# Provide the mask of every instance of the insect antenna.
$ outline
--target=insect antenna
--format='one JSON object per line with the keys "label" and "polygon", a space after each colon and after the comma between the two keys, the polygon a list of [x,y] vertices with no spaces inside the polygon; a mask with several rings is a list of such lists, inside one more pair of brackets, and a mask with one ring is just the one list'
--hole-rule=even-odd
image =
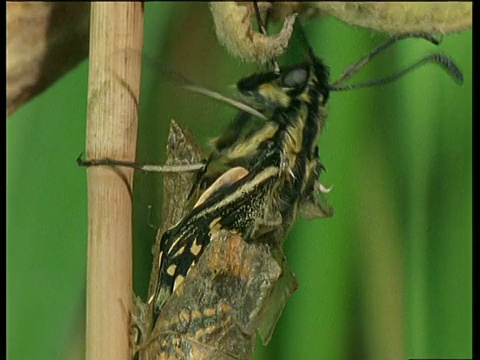
{"label": "insect antenna", "polygon": [[455,81],[459,84],[463,84],[463,75],[461,71],[451,58],[443,54],[431,54],[433,55],[428,55],[406,68],[392,75],[371,81],[342,86],[330,85],[329,90],[332,91],[343,91],[374,86],[381,85],[394,81],[413,70],[427,63],[434,63],[438,64],[444,68]]}
{"label": "insect antenna", "polygon": [[163,72],[176,82],[181,84],[184,88],[188,90],[214,99],[225,103],[236,108],[241,111],[248,113],[260,119],[264,120],[268,119],[262,113],[244,103],[225,96],[217,92],[210,90],[203,86],[199,84],[192,81],[183,75],[176,71],[170,68],[162,70]]}
{"label": "insect antenna", "polygon": [[395,36],[363,57],[356,63],[348,68],[340,77],[339,79],[330,85],[330,91],[342,91],[379,85],[382,85],[396,80],[407,73],[426,63],[437,63],[443,67],[457,83],[462,84],[463,82],[463,75],[458,67],[448,56],[441,54],[434,54],[426,56],[405,69],[386,77],[370,81],[356,84],[340,86],[339,85],[351,79],[354,75],[377,55],[398,41],[410,38],[420,38],[428,41],[435,45],[439,45],[440,41],[428,33],[419,32],[407,33]]}
{"label": "insect antenna", "polygon": [[338,85],[348,80],[377,55],[392,45],[401,40],[411,38],[421,38],[426,40],[430,42],[435,45],[439,45],[440,41],[428,33],[418,32],[412,33],[406,33],[394,36],[385,43],[379,46],[368,54],[362,58],[355,64],[349,67],[341,76],[337,81],[331,85]]}
{"label": "insect antenna", "polygon": [[[263,22],[260,12],[257,1],[253,1],[253,4],[255,12],[257,23],[259,30],[264,36],[268,36],[267,28],[267,24],[270,16],[270,9],[267,10],[265,22],[264,20]],[[280,68],[277,61],[273,58],[270,62],[270,63],[273,67],[275,73],[278,74],[280,73]]]}
{"label": "insect antenna", "polygon": [[[212,90],[211,90],[200,84],[191,80],[180,72],[169,66],[161,66],[160,72],[167,79],[189,91],[212,98],[219,101],[227,104],[239,110],[250,114],[262,120],[266,120],[266,117],[260,112],[248,105],[240,101],[230,98]],[[147,56],[144,56],[144,61],[151,63],[150,67],[158,65],[155,60],[153,60]]]}
{"label": "insect antenna", "polygon": [[302,46],[303,46],[307,53],[312,63],[316,62],[317,57],[308,40],[303,27],[300,22],[301,21],[296,21],[294,25],[294,28],[298,35],[298,38]]}

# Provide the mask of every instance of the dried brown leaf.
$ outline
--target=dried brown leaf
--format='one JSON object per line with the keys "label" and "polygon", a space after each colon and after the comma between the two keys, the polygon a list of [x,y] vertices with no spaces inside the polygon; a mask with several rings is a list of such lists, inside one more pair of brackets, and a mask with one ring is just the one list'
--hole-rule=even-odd
{"label": "dried brown leaf", "polygon": [[90,4],[86,2],[57,3],[53,2],[7,2],[7,115],[11,113],[28,100],[41,92],[88,55]]}

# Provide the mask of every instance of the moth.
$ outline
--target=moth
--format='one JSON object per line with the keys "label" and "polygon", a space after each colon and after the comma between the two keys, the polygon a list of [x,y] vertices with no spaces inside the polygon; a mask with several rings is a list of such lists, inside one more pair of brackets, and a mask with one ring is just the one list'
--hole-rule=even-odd
{"label": "moth", "polygon": [[[153,304],[144,303],[135,298],[137,307],[132,324],[132,338],[134,358],[139,360],[164,359],[194,359],[198,358],[213,359],[251,359],[257,331],[265,345],[270,339],[277,321],[287,300],[297,287],[297,280],[288,267],[282,248],[259,242],[246,243],[240,235],[229,231],[221,230],[212,233],[209,243],[205,250],[185,279],[168,298],[159,315],[153,324],[151,308]],[[192,185],[195,175],[191,172],[172,173],[164,175],[164,192],[166,200],[163,205],[164,229],[171,226],[186,215],[181,206],[186,204],[186,196]],[[192,138],[172,120],[167,147],[167,166],[188,165],[200,161],[202,155]],[[149,294],[154,294],[159,269],[153,266]],[[212,186],[202,194],[199,202],[216,189]],[[158,264],[158,249],[156,244],[154,250],[156,257],[153,263]],[[235,181],[234,177],[226,181]],[[162,235],[164,230],[158,232]]]}

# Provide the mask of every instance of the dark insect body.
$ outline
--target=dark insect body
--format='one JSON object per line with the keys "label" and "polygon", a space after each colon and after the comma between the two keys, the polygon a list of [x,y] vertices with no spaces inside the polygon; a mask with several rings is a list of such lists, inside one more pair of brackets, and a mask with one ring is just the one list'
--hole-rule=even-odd
{"label": "dark insect body", "polygon": [[216,152],[211,157],[232,167],[240,166],[248,170],[246,175],[235,181],[220,185],[204,202],[197,206],[181,221],[162,236],[161,247],[160,273],[155,300],[154,316],[157,317],[166,300],[181,282],[198,259],[208,244],[213,232],[224,230],[239,234],[246,242],[276,239],[280,247],[285,234],[296,218],[298,209],[308,207],[317,211],[310,216],[326,216],[330,210],[321,207],[316,201],[320,190],[319,176],[323,166],[320,161],[316,142],[325,120],[324,108],[329,95],[328,84],[328,70],[321,60],[313,56],[306,62],[298,65],[281,68],[279,73],[272,71],[253,75],[239,81],[237,88],[242,95],[254,100],[268,120],[244,136],[237,135],[252,115],[240,113],[231,125],[237,136],[228,136],[231,132],[215,141]]}
{"label": "dark insect body", "polygon": [[407,38],[422,38],[435,44],[439,42],[430,35],[423,33],[411,33],[394,37],[352,66],[333,84],[329,84],[329,70],[322,60],[315,56],[311,48],[307,45],[308,59],[302,63],[252,75],[237,82],[238,92],[267,119],[251,128],[247,126],[254,121],[252,113],[240,112],[221,137],[213,142],[215,149],[208,162],[217,161],[231,167],[243,167],[248,174],[238,179],[212,185],[209,197],[176,225],[165,233],[161,240],[161,260],[159,264],[159,277],[155,296],[154,318],[158,317],[159,312],[168,298],[199,258],[214,232],[224,230],[239,234],[246,242],[263,241],[276,242],[275,246],[280,246],[288,230],[295,220],[298,213],[308,218],[317,218],[331,215],[331,209],[318,199],[325,190],[319,182],[320,173],[324,168],[320,160],[317,139],[324,126],[326,117],[326,105],[331,91],[340,91],[388,83],[427,62],[439,63],[460,84],[463,80],[462,73],[447,56],[440,54],[428,55],[409,67],[391,76],[365,83],[349,85],[340,85],[348,80],[373,57],[397,41]]}
{"label": "dark insect body", "polygon": [[[429,34],[415,33],[396,36],[363,58],[345,72],[339,80],[330,85],[327,67],[307,45],[307,60],[299,64],[251,75],[237,82],[237,89],[252,106],[253,111],[241,111],[222,135],[213,142],[215,149],[208,162],[217,162],[230,167],[203,195],[195,207],[174,226],[163,234],[160,243],[156,289],[149,303],[153,302],[153,327],[167,301],[199,260],[212,238],[217,237],[220,232],[233,234],[248,243],[262,243],[273,249],[281,249],[283,239],[299,213],[310,218],[322,217],[331,215],[331,209],[319,198],[325,190],[318,180],[323,169],[316,140],[326,123],[326,105],[331,91],[339,91],[387,83],[427,62],[434,62],[444,67],[458,82],[462,81],[462,73],[449,58],[440,54],[429,55],[406,69],[386,78],[360,84],[342,85],[379,52],[399,40],[411,37],[425,39],[435,44],[439,43]],[[112,165],[115,161],[107,160],[78,161],[83,165]],[[262,122],[255,124],[255,112],[261,115]],[[118,165],[140,167],[119,161]],[[210,94],[193,86],[194,91]]]}

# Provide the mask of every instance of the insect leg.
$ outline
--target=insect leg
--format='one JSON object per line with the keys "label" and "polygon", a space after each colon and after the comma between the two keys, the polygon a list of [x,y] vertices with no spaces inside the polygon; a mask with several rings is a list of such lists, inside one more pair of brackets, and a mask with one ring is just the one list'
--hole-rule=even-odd
{"label": "insect leg", "polygon": [[146,172],[191,172],[201,170],[203,170],[206,166],[205,162],[195,164],[175,165],[151,165],[147,164],[143,165],[133,162],[128,161],[116,160],[108,158],[100,159],[87,160],[83,160],[83,152],[77,157],[77,162],[78,166],[88,167],[95,166],[118,166],[134,168],[134,169]]}

